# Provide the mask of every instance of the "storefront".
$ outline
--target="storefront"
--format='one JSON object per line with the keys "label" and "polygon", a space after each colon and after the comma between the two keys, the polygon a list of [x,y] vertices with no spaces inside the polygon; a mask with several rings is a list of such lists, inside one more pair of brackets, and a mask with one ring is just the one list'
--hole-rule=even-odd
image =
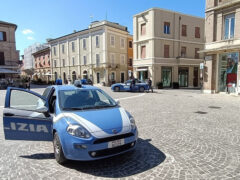
{"label": "storefront", "polygon": [[189,72],[189,68],[187,67],[179,67],[178,72],[179,87],[188,87],[188,78],[189,78],[188,76]]}
{"label": "storefront", "polygon": [[138,74],[136,75],[138,75],[138,79],[142,81],[144,81],[148,79],[148,68],[147,67],[145,68],[138,68],[137,70]]}
{"label": "storefront", "polygon": [[218,91],[221,92],[235,93],[237,90],[237,82],[238,78],[237,75],[238,71],[239,53],[235,52],[231,53],[220,54],[219,57],[218,82]]}
{"label": "storefront", "polygon": [[171,87],[172,83],[172,68],[170,67],[162,67],[162,78],[163,88],[167,88]]}

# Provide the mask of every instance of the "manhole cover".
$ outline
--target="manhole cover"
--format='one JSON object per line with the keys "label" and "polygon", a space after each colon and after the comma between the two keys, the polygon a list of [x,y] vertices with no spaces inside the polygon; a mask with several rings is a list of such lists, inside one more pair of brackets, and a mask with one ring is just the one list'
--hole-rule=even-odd
{"label": "manhole cover", "polygon": [[216,109],[221,109],[221,107],[215,106],[210,106],[207,108]]}
{"label": "manhole cover", "polygon": [[202,111],[198,111],[194,113],[201,114],[207,114],[207,112]]}

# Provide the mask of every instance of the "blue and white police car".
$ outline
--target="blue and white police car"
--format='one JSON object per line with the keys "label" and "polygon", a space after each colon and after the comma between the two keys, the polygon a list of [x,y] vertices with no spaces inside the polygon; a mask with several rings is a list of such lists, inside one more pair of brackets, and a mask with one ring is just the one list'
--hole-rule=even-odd
{"label": "blue and white police car", "polygon": [[62,164],[68,160],[81,160],[86,161],[99,159],[109,157],[127,152],[132,150],[136,147],[136,143],[138,138],[138,131],[133,117],[125,110],[119,106],[119,102],[114,100],[102,90],[94,86],[82,85],[78,86],[70,85],[64,85],[62,86],[51,86],[47,87],[42,95],[27,90],[12,87],[7,89],[5,105],[3,112],[3,119],[5,139],[10,140],[53,141],[54,152],[57,163]]}

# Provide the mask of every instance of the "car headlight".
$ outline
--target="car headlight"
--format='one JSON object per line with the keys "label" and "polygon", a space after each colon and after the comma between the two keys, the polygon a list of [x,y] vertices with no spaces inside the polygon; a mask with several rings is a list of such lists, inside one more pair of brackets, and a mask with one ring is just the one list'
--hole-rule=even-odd
{"label": "car headlight", "polygon": [[136,126],[135,121],[133,117],[130,117],[130,121],[132,130],[135,130],[136,128]]}
{"label": "car headlight", "polygon": [[85,128],[80,125],[76,125],[70,124],[67,129],[67,132],[72,135],[77,137],[84,138],[90,138],[91,135],[90,134]]}

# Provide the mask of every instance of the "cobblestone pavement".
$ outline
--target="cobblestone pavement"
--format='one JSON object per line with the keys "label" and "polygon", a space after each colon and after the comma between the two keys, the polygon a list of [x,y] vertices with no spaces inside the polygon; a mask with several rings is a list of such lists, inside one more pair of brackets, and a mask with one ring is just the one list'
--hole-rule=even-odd
{"label": "cobblestone pavement", "polygon": [[[154,93],[148,93],[144,94],[136,93],[112,93],[109,88],[102,88],[109,93],[112,97],[120,99],[121,106],[128,110],[135,118],[139,131],[139,140],[137,148],[134,152],[108,159],[91,162],[79,162],[71,161],[67,164],[63,166],[57,164],[54,158],[52,144],[51,142],[35,142],[13,141],[5,141],[3,136],[2,121],[0,123],[0,179],[97,179],[108,178],[131,179],[199,179],[240,179],[240,97],[224,95],[210,95],[202,94],[196,90],[160,90]],[[5,91],[0,91],[0,116],[2,116],[2,107],[4,103]],[[44,89],[33,89],[38,92],[42,92]]]}

